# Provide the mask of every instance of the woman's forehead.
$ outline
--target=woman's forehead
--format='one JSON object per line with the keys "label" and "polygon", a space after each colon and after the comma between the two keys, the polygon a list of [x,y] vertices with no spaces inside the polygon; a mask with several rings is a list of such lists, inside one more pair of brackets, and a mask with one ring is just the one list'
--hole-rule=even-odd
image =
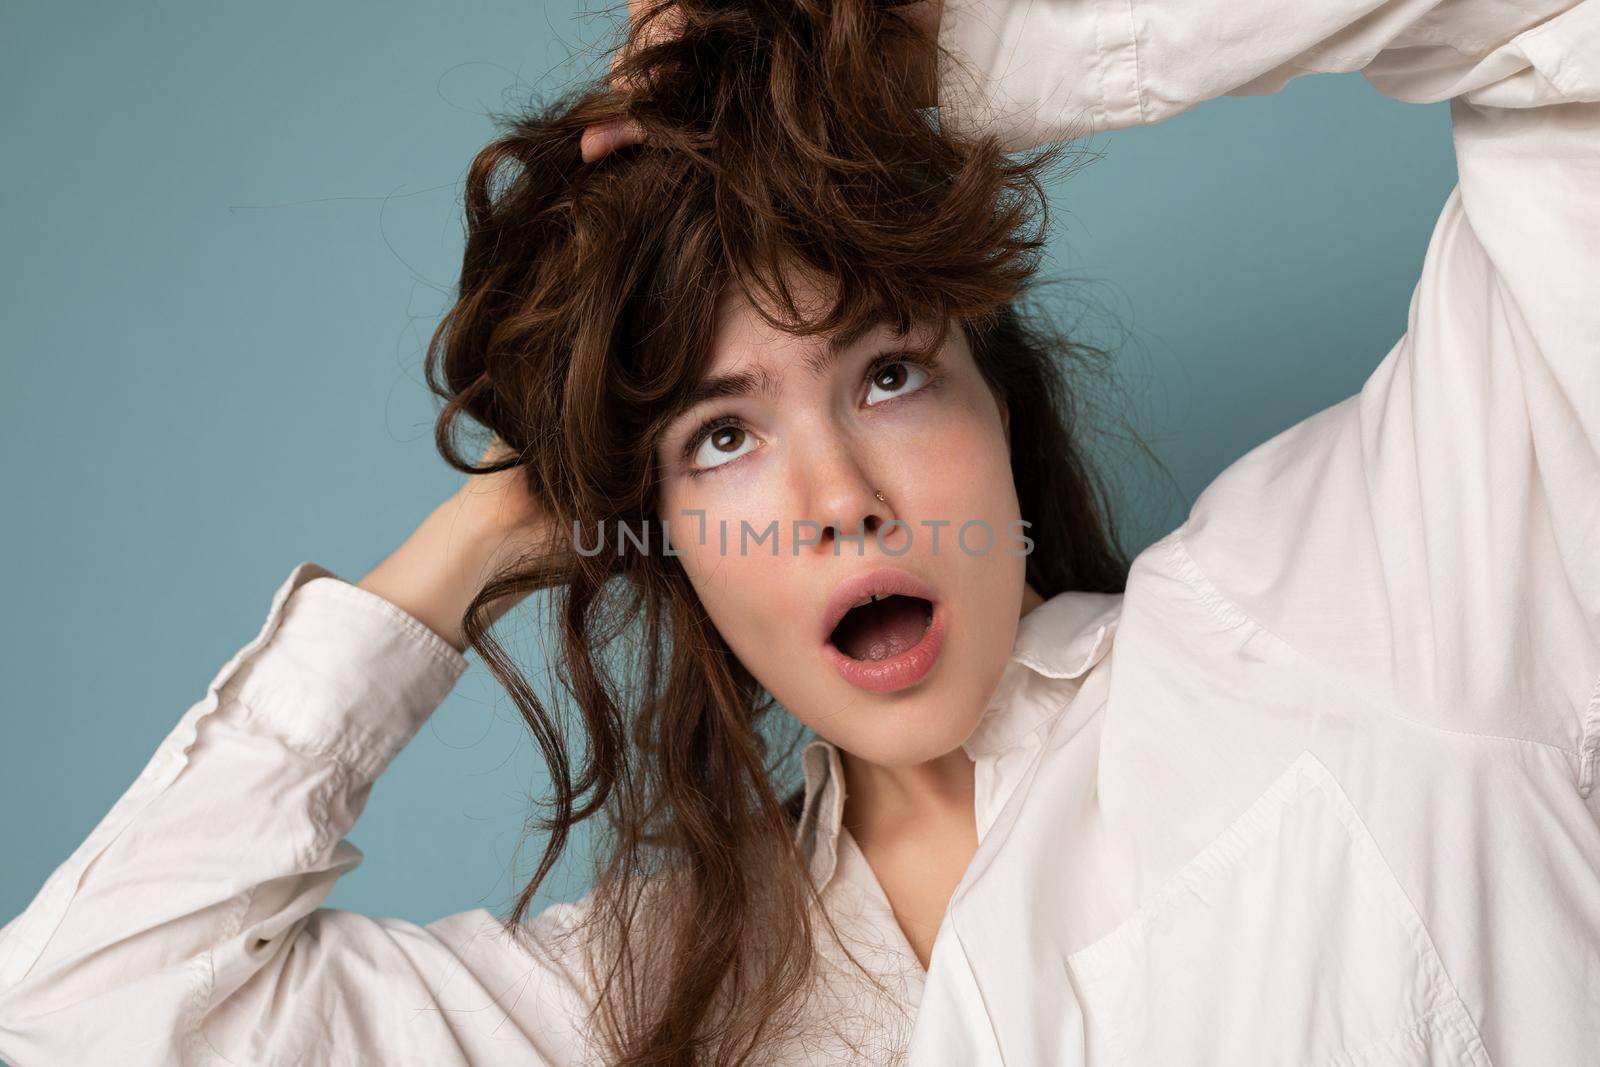
{"label": "woman's forehead", "polygon": [[[812,374],[821,374],[848,350],[892,338],[912,344],[932,344],[940,330],[934,316],[911,317],[908,331],[900,331],[901,315],[882,305],[865,306],[839,329],[828,333],[799,334],[787,331],[764,317],[738,287],[733,287],[719,300],[716,326],[702,374],[707,378],[737,369],[749,369],[755,373],[782,374],[791,363]],[[833,290],[807,280],[794,286],[795,302],[808,321],[823,317],[831,308]],[[786,316],[765,300],[770,316],[782,320]]]}

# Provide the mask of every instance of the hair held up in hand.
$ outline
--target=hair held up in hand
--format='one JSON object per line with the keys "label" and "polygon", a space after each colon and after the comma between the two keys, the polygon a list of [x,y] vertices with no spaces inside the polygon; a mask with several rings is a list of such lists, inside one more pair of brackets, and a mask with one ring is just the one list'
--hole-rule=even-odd
{"label": "hair held up in hand", "polygon": [[[580,938],[593,966],[595,1014],[588,1022],[611,1064],[759,1063],[817,1019],[816,923],[826,925],[794,838],[800,795],[789,786],[796,738],[778,744],[786,718],[718,636],[672,555],[574,551],[573,530],[657,523],[656,440],[707,365],[720,295],[739,290],[779,328],[802,334],[847,334],[886,314],[904,329],[917,320],[960,323],[983,374],[1009,404],[1018,495],[1035,543],[1027,578],[1046,597],[1069,588],[1118,591],[1127,572],[1073,431],[1073,399],[1058,371],[1061,361],[1095,354],[1028,325],[1012,306],[1036,269],[1046,222],[1039,176],[1056,152],[1011,158],[993,141],[941,130],[920,56],[935,47],[906,5],[868,0],[676,0],[635,21],[610,81],[592,83],[511,119],[474,160],[465,183],[466,243],[456,298],[429,344],[425,373],[442,406],[435,432],[440,453],[463,474],[518,467],[552,522],[554,548],[520,560],[487,583],[464,620],[467,639],[522,713],[549,770],[550,796],[530,826],[548,839],[507,925],[539,951],[557,951],[553,925],[522,922],[576,827],[590,820],[597,859]],[[504,594],[548,589],[557,626],[549,658],[572,711],[536,693],[488,629],[486,607]],[[646,139],[585,164],[578,145],[586,125],[626,115],[640,124]],[[507,443],[508,458],[479,468],[480,445],[457,443],[463,414]],[[793,283],[802,276],[826,283],[832,307],[805,306]],[[568,724],[582,731],[581,759],[568,747]]]}

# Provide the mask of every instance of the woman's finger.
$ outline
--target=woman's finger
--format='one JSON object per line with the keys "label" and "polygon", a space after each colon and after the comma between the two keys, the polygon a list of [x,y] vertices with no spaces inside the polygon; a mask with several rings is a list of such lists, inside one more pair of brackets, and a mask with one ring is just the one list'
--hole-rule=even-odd
{"label": "woman's finger", "polygon": [[582,158],[585,162],[592,162],[604,156],[609,152],[626,145],[638,143],[644,140],[642,128],[632,119],[615,119],[586,127],[581,136],[580,147]]}

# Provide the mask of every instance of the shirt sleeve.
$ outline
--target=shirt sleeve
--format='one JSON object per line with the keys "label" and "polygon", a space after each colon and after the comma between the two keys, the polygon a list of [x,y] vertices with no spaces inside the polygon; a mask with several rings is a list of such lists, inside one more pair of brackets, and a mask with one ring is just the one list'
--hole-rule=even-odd
{"label": "shirt sleeve", "polygon": [[1459,177],[1435,224],[1410,304],[1406,330],[1356,395],[1298,424],[1237,461],[1203,492],[1177,537],[1191,569],[1251,621],[1381,706],[1443,728],[1551,745],[1569,754],[1578,792],[1590,795],[1600,759],[1600,0],[945,0],[941,110],[958,129],[995,133],[1011,150],[1164,120],[1220,95],[1270,93],[1301,73],[1357,71],[1388,97],[1418,103],[1448,101]]}
{"label": "shirt sleeve", "polygon": [[259,1065],[322,1062],[337,1047],[343,1062],[383,1064],[476,1064],[518,1058],[565,1064],[580,1059],[577,1024],[590,998],[587,979],[565,939],[582,905],[554,905],[530,924],[530,948],[517,947],[485,909],[463,912],[425,925],[319,907],[339,877],[359,864],[362,853],[343,837],[362,812],[374,781],[454,686],[466,659],[432,630],[388,601],[310,562],[299,565],[277,591],[260,633],[231,658],[86,841],[53,873],[27,909],[0,930],[0,1058],[16,1065],[227,1063]]}

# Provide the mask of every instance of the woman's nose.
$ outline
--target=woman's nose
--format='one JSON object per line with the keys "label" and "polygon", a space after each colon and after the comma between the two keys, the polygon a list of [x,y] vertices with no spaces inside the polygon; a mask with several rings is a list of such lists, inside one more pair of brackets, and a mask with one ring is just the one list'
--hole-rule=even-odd
{"label": "woman's nose", "polygon": [[[796,524],[797,542],[810,542],[814,547],[809,550],[833,552],[835,541],[874,537],[884,523],[893,518],[887,494],[874,484],[865,464],[843,442],[807,451],[807,455],[795,457],[800,468],[794,476],[803,490],[799,497],[804,503]],[[842,554],[849,549],[844,544],[837,550]]]}

